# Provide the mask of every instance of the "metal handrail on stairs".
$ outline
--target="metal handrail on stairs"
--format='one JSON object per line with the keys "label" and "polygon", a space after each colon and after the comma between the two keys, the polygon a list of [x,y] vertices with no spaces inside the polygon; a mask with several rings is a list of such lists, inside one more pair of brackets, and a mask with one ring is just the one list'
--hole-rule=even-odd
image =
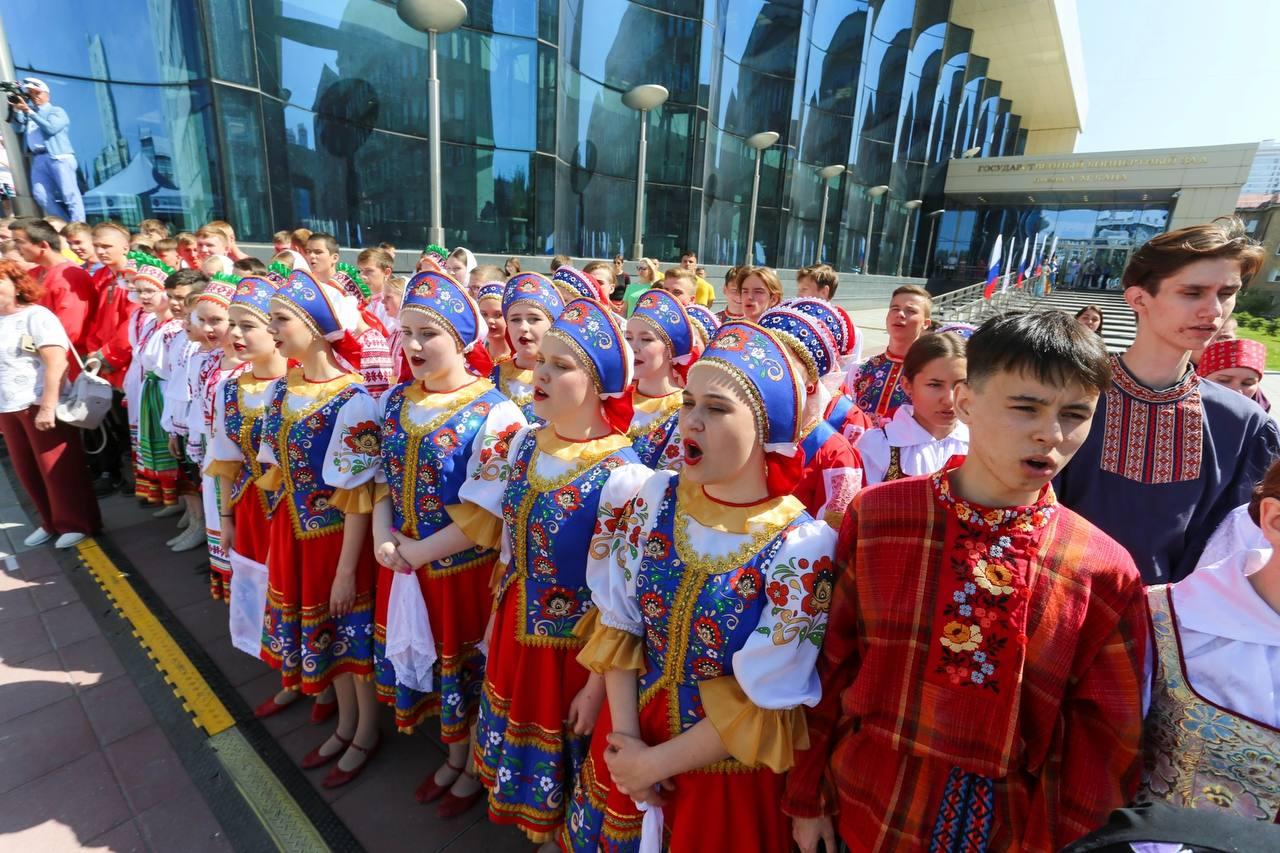
{"label": "metal handrail on stairs", "polygon": [[962,322],[977,325],[993,316],[1011,311],[1026,311],[1031,309],[1039,297],[1033,293],[1027,283],[1021,288],[1013,288],[993,294],[990,300],[982,297],[986,282],[979,282],[933,298],[933,312],[936,319],[947,322]]}

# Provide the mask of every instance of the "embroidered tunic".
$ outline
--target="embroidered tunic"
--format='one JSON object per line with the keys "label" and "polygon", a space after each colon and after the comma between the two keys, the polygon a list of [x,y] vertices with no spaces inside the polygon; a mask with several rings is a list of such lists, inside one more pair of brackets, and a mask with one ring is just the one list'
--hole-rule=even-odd
{"label": "embroidered tunic", "polygon": [[835,530],[839,529],[847,506],[864,484],[864,466],[859,452],[851,447],[848,441],[825,420],[817,422],[803,439],[801,448],[805,454],[805,465],[802,477],[793,493],[803,504],[807,512],[814,518],[825,522]]}
{"label": "embroidered tunic", "polygon": [[133,363],[139,366],[141,381],[137,398],[139,463],[137,495],[154,504],[172,504],[177,502],[177,463],[168,448],[168,434],[162,426],[164,388],[171,375],[172,366],[166,358],[171,344],[176,337],[185,333],[179,321],[171,318],[158,326],[152,314],[152,322],[145,327]]}
{"label": "embroidered tunic", "polygon": [[[588,673],[573,659],[584,641],[573,633],[581,618],[594,608],[586,576],[589,547],[598,519],[612,519],[631,499],[650,470],[639,463],[625,434],[584,442],[560,440],[551,427],[533,427],[518,433],[504,464],[492,459],[463,488],[460,495],[503,517],[501,562],[504,568],[496,591],[495,611],[473,754],[479,776],[489,790],[490,819],[515,824],[538,843],[549,839],[563,824],[565,805],[587,748],[587,739],[573,734],[564,723],[570,703],[586,682]],[[486,483],[497,477],[505,487],[496,503]]]}
{"label": "embroidered tunic", "polygon": [[912,405],[906,404],[899,408],[891,420],[879,428],[866,431],[857,442],[856,449],[861,455],[868,485],[905,477],[931,474],[942,469],[952,457],[966,455],[968,451],[968,427],[958,421],[950,435],[937,440],[914,419]]}
{"label": "embroidered tunic", "polygon": [[678,422],[684,392],[678,390],[662,397],[647,397],[636,391],[634,395],[634,414],[628,435],[632,440],[632,447],[643,464],[654,469],[678,468],[682,459]]}
{"label": "embroidered tunic", "polygon": [[1220,810],[1240,816],[1275,823],[1280,813],[1280,618],[1256,593],[1246,578],[1271,556],[1269,551],[1246,551],[1218,564],[1202,567],[1177,585],[1150,587],[1148,594],[1157,655],[1152,703],[1147,715],[1144,742],[1144,778],[1137,800],[1164,799],[1179,807]]}
{"label": "embroidered tunic", "polygon": [[376,399],[380,397],[396,379],[397,372],[396,363],[392,358],[391,346],[387,336],[379,329],[372,326],[356,337],[361,349],[360,375],[367,391]]}
{"label": "embroidered tunic", "polygon": [[534,414],[533,399],[533,369],[520,368],[513,358],[502,361],[495,366],[491,379],[500,392],[519,407],[527,422],[532,425],[538,425],[543,422]]}
{"label": "embroidered tunic", "polygon": [[265,470],[257,484],[267,490],[284,489],[271,517],[267,614],[264,621],[262,658],[281,671],[283,685],[312,695],[322,692],[336,675],[347,673],[366,678],[373,675],[372,633],[374,561],[370,539],[361,544],[354,575],[356,595],[351,613],[336,618],[329,614],[330,595],[343,545],[345,512],[370,513],[372,508],[372,481],[380,464],[378,412],[376,403],[352,373],[324,382],[309,382],[296,367],[270,387],[258,457]]}
{"label": "embroidered tunic", "polygon": [[892,418],[899,407],[911,401],[901,383],[902,359],[894,356],[886,351],[868,359],[860,365],[845,391],[854,399],[860,409],[868,415],[878,426]]}
{"label": "embroidered tunic", "polygon": [[789,775],[784,811],[799,818],[838,813],[838,833],[852,848],[880,850],[1054,850],[1102,824],[1111,810],[1127,803],[1138,785],[1141,689],[1147,620],[1143,586],[1130,558],[1114,541],[1059,504],[1048,486],[1032,506],[1001,509],[977,507],[954,496],[948,471],[862,490],[849,508],[837,548],[837,585],[821,660],[822,701],[808,716],[810,743]]}
{"label": "embroidered tunic", "polygon": [[1189,373],[1172,388],[1156,392],[1139,384],[1118,356],[1112,356],[1113,382],[1097,406],[1090,435],[1054,483],[1061,500],[1113,537],[1132,554],[1146,583],[1177,582],[1192,572],[1209,537],[1231,509],[1248,502],[1253,488],[1280,453],[1280,434],[1275,423],[1248,398]]}
{"label": "embroidered tunic", "polygon": [[[789,849],[790,829],[776,807],[796,741],[804,732],[799,706],[817,704],[821,691],[814,666],[823,640],[833,580],[832,561],[836,531],[809,516],[794,496],[770,499],[746,508],[715,503],[693,482],[681,482],[675,472],[658,472],[647,480],[634,501],[600,526],[593,546],[588,578],[597,596],[599,627],[579,659],[596,671],[637,668],[642,739],[651,745],[670,740],[704,719],[711,719],[732,758],[676,777],[662,814],[671,850],[770,851]],[[607,850],[638,850],[641,819],[630,799],[614,791],[603,756],[607,726],[597,723],[590,757],[581,774],[563,841],[571,850],[594,851],[597,840]]]}
{"label": "embroidered tunic", "polygon": [[[493,460],[505,460],[511,439],[526,424],[518,408],[500,394],[486,378],[451,393],[429,393],[417,382],[399,384],[382,396],[382,467],[375,479],[390,495],[394,528],[421,541],[456,522],[478,545],[416,569],[438,654],[433,680],[438,689],[427,695],[397,683],[393,665],[384,658],[391,579],[391,570],[379,567],[374,639],[377,691],[381,702],[394,706],[398,729],[409,733],[431,715],[440,714],[443,741],[464,742],[475,719],[484,669],[484,656],[480,646],[491,610],[490,579],[496,558],[500,519],[459,496],[462,486]],[[502,485],[496,477],[476,487],[489,489],[491,501],[500,500]]]}
{"label": "embroidered tunic", "polygon": [[194,355],[200,351],[198,345],[189,339],[185,333],[174,337],[170,345],[167,358],[172,367],[171,371],[172,381],[166,383],[164,394],[164,407],[160,424],[166,431],[184,438],[188,435],[187,415],[191,399],[187,379],[189,365]]}

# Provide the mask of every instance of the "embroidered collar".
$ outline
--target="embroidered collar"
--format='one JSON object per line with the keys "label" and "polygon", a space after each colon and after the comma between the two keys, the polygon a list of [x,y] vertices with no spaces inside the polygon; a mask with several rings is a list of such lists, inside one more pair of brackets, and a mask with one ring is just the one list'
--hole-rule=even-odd
{"label": "embroidered collar", "polygon": [[1271,557],[1270,548],[1244,550],[1218,563],[1197,568],[1192,574],[1171,588],[1176,604],[1177,619],[1181,627],[1230,640],[1269,646],[1280,646],[1280,617],[1254,590],[1247,576],[1261,569]]}
{"label": "embroidered collar", "polygon": [[601,438],[579,441],[565,439],[557,435],[553,427],[547,426],[537,430],[536,439],[538,451],[566,462],[574,462],[585,459],[598,460],[631,444],[631,439],[617,432]]}
{"label": "embroidered collar", "polygon": [[425,390],[420,382],[416,381],[405,390],[405,396],[409,401],[426,409],[442,409],[456,407],[460,400],[471,401],[493,388],[492,384],[489,380],[481,378],[459,388],[448,391],[432,392]]}
{"label": "embroidered collar", "polygon": [[885,436],[892,447],[911,447],[938,444],[952,440],[967,443],[969,439],[968,429],[966,425],[958,421],[950,434],[942,438],[936,438],[914,419],[912,404],[904,404],[898,408],[893,417],[884,427]]}
{"label": "embroidered collar", "polygon": [[791,495],[785,495],[746,505],[737,505],[720,502],[706,495],[702,487],[697,483],[682,479],[677,485],[677,515],[688,515],[701,526],[720,532],[734,534],[753,534],[768,530],[776,531],[791,523],[804,511],[803,502]]}
{"label": "embroidered collar", "polygon": [[289,395],[314,399],[327,399],[348,385],[359,381],[359,377],[354,374],[344,374],[330,380],[316,382],[306,379],[301,367],[290,369],[287,373],[286,383]]}
{"label": "embroidered collar", "polygon": [[986,532],[1011,531],[1027,533],[1043,528],[1055,514],[1057,507],[1056,497],[1050,485],[1046,485],[1036,503],[1028,506],[1000,508],[989,508],[963,500],[952,492],[950,481],[950,469],[944,469],[929,477],[936,499],[964,524]]}
{"label": "embroidered collar", "polygon": [[509,381],[517,382],[529,385],[533,385],[533,370],[530,368],[521,368],[512,357],[500,363],[500,370],[502,375]]}
{"label": "embroidered collar", "polygon": [[1198,390],[1200,379],[1190,367],[1187,372],[1179,382],[1167,389],[1159,390],[1149,388],[1138,381],[1129,370],[1120,356],[1112,354],[1113,384],[1122,392],[1141,401],[1154,404],[1171,403],[1183,398]]}
{"label": "embroidered collar", "polygon": [[633,406],[635,414],[667,414],[678,409],[683,401],[683,392],[680,388],[668,394],[658,397],[649,397],[636,390],[633,396]]}

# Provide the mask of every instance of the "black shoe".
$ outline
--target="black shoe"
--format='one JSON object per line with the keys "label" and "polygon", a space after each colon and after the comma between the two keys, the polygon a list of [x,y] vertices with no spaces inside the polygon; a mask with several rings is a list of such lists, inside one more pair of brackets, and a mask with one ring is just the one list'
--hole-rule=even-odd
{"label": "black shoe", "polygon": [[93,490],[95,495],[100,498],[111,496],[121,489],[123,485],[122,481],[118,478],[112,478],[104,474],[96,480],[93,486]]}

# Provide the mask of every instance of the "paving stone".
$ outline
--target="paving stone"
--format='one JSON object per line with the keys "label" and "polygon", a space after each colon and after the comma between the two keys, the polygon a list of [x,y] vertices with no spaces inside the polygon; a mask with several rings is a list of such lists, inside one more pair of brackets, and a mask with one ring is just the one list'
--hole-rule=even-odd
{"label": "paving stone", "polygon": [[74,688],[66,673],[62,671],[62,663],[54,651],[30,659],[19,665],[0,664],[0,724],[55,703],[74,695]]}
{"label": "paving stone", "polygon": [[194,787],[187,785],[173,798],[138,815],[136,820],[148,845],[154,851],[181,851],[185,853],[230,853],[233,849],[201,795]]}
{"label": "paving stone", "polygon": [[33,583],[30,593],[40,611],[47,611],[74,602],[80,601],[80,596],[69,580],[62,574],[53,574],[36,579]]}
{"label": "paving stone", "polygon": [[[95,751],[42,777],[0,796],[0,838],[4,838],[4,849],[14,851],[51,851],[59,848],[37,843],[27,843],[27,833],[32,833],[31,842],[37,842],[40,828],[50,825],[59,826],[87,847],[87,842],[133,817],[102,752]],[[45,832],[45,841],[52,841]]]}
{"label": "paving stone", "polygon": [[6,792],[25,785],[98,749],[97,739],[77,698],[69,697],[0,725],[0,791]]}
{"label": "paving stone", "polygon": [[35,584],[15,576],[0,572],[0,583],[9,588],[0,590],[0,624],[39,613],[39,608],[31,590]]}
{"label": "paving stone", "polygon": [[85,847],[116,853],[146,853],[148,848],[135,821],[129,820],[89,841]]}
{"label": "paving stone", "polygon": [[137,688],[129,678],[118,678],[104,684],[81,691],[79,699],[100,744],[108,745],[153,724],[154,720],[152,713]]}
{"label": "paving stone", "polygon": [[139,814],[179,795],[183,786],[191,787],[185,779],[186,773],[176,753],[158,726],[150,725],[106,747],[105,751],[122,789],[134,812]]}
{"label": "paving stone", "polygon": [[75,602],[44,612],[41,617],[56,648],[62,648],[89,638],[101,636],[101,631],[90,612],[82,603]]}
{"label": "paving stone", "polygon": [[54,551],[42,547],[36,549],[28,550],[24,553],[18,554],[17,559],[19,569],[23,577],[29,580],[54,574],[61,574],[63,570],[54,555]]}
{"label": "paving stone", "polygon": [[53,649],[52,641],[39,615],[33,614],[0,623],[0,661],[8,665],[14,665],[34,657],[45,654]]}

